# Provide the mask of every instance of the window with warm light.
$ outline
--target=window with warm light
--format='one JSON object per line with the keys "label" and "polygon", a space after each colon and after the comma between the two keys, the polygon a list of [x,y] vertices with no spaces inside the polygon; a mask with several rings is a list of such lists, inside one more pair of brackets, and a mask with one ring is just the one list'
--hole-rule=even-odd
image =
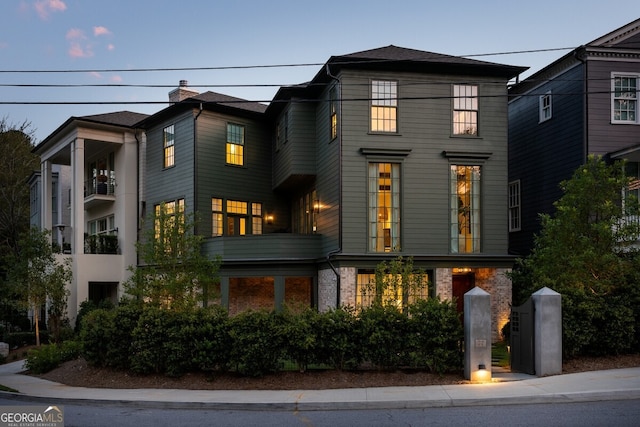
{"label": "window with warm light", "polygon": [[170,125],[163,129],[163,156],[164,160],[163,163],[164,169],[175,165],[175,154],[174,150],[175,138],[174,125]]}
{"label": "window with warm light", "polygon": [[252,203],[252,227],[251,234],[262,234],[263,217],[262,210],[262,203]]}
{"label": "window with warm light", "polygon": [[226,206],[227,218],[227,235],[247,235],[247,220],[248,206],[247,202],[230,200],[227,200]]}
{"label": "window with warm light", "polygon": [[480,221],[481,217],[480,200],[480,184],[481,170],[480,166],[450,165],[450,213],[451,253],[480,253]]}
{"label": "window with warm light", "polygon": [[371,121],[370,130],[373,132],[382,132],[393,133],[397,132],[397,114],[398,96],[397,81],[372,80],[371,85]]}
{"label": "window with warm light", "polygon": [[244,162],[245,127],[241,125],[229,123],[227,125],[226,161],[227,164],[243,166]]}
{"label": "window with warm light", "polygon": [[478,86],[472,85],[453,85],[453,135],[461,135],[478,136]]}
{"label": "window with warm light", "polygon": [[330,123],[330,142],[337,138],[338,132],[338,114],[337,91],[335,86],[330,89],[329,96],[330,99],[329,103]]}
{"label": "window with warm light", "polygon": [[396,163],[370,163],[368,169],[368,227],[369,241],[368,250],[372,252],[391,252],[400,249],[400,165]]}
{"label": "window with warm light", "polygon": [[222,199],[218,198],[212,198],[212,236],[222,236],[224,228],[223,215],[223,203]]}
{"label": "window with warm light", "polygon": [[292,227],[294,233],[303,234],[311,234],[317,232],[317,219],[320,208],[320,203],[317,199],[316,191],[312,190],[301,195],[293,200],[292,217]]}
{"label": "window with warm light", "polygon": [[416,274],[409,278],[411,286],[403,286],[401,277],[394,277],[390,274],[380,279],[390,283],[394,283],[396,286],[386,286],[381,289],[376,285],[376,275],[375,271],[366,269],[359,269],[356,278],[356,307],[370,307],[377,298],[384,305],[393,305],[399,308],[405,307],[421,299],[427,299],[429,291],[429,274],[425,272],[422,274]]}
{"label": "window with warm light", "polygon": [[174,234],[175,227],[184,228],[184,217],[185,209],[184,198],[166,202],[154,206],[154,228],[156,240],[164,242],[167,250],[171,247],[171,239]]}
{"label": "window with warm light", "polygon": [[638,113],[639,81],[640,79],[640,74],[627,74],[623,75],[614,73],[612,76],[612,92],[611,96],[612,108],[612,123],[621,124],[636,124],[640,123]]}

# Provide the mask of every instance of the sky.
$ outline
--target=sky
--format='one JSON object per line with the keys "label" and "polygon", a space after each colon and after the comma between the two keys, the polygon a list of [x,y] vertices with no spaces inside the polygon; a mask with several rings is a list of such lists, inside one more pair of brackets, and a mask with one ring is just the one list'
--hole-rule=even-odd
{"label": "sky", "polygon": [[[478,0],[438,1],[325,0],[321,1],[289,0],[0,0],[0,118],[15,126],[28,121],[36,143],[43,140],[70,117],[125,110],[151,114],[167,106],[168,94],[182,79],[200,93],[209,90],[254,101],[269,101],[280,87],[309,81],[330,57],[391,45],[457,56],[496,54],[475,59],[531,68],[521,76],[529,75],[579,46],[590,42],[638,18],[640,11],[638,0],[618,0],[608,6],[601,0],[564,1]],[[32,85],[68,85],[64,87],[45,87]]]}

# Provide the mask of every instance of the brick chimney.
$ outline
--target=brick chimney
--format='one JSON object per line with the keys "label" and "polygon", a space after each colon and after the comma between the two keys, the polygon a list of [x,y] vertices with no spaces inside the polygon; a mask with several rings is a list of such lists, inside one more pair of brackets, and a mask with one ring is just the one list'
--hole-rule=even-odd
{"label": "brick chimney", "polygon": [[185,99],[195,96],[199,94],[199,92],[192,90],[188,88],[188,80],[179,80],[179,87],[169,92],[169,103],[175,103],[183,101]]}

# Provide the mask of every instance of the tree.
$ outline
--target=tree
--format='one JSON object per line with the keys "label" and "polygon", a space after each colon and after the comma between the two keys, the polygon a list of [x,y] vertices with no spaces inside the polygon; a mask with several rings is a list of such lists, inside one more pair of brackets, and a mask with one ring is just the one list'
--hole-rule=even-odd
{"label": "tree", "polygon": [[4,118],[0,120],[0,245],[1,255],[5,256],[12,251],[15,253],[21,234],[29,230],[30,201],[27,180],[34,171],[39,169],[39,157],[31,152],[33,147],[32,142],[33,137],[30,128],[30,124],[26,122],[18,126],[10,124]]}
{"label": "tree", "polygon": [[[41,308],[48,304],[50,318],[50,322],[58,326],[66,316],[67,300],[69,291],[66,285],[72,281],[72,271],[69,259],[60,262],[53,251],[48,230],[42,231],[34,227],[23,234],[19,240],[16,254],[13,258],[9,275],[11,281],[24,302],[33,310],[36,329],[36,344],[40,346],[39,315]],[[53,331],[55,336],[59,336],[59,329]]]}
{"label": "tree", "polygon": [[428,276],[424,270],[414,268],[413,257],[405,258],[399,256],[387,262],[385,261],[380,262],[376,267],[374,280],[363,286],[362,292],[364,299],[371,301],[371,304],[375,306],[383,306],[392,305],[402,310],[406,309],[408,305],[418,299],[427,297],[426,293],[428,290]]}
{"label": "tree", "polygon": [[631,302],[638,299],[638,273],[635,267],[640,261],[640,254],[637,243],[640,236],[638,200],[628,190],[632,178],[625,175],[625,162],[606,163],[600,156],[589,156],[587,162],[576,170],[570,180],[560,183],[564,194],[555,204],[555,215],[541,215],[542,230],[535,240],[534,248],[528,257],[518,260],[517,267],[512,274],[514,289],[514,302],[521,303],[535,290],[547,286],[563,295],[563,326],[565,355],[623,351],[636,340],[633,335],[639,317]]}
{"label": "tree", "polygon": [[201,302],[205,307],[214,296],[213,284],[218,282],[217,274],[220,262],[219,258],[211,259],[201,253],[202,237],[193,233],[197,221],[195,213],[186,214],[182,206],[171,204],[161,204],[155,210],[147,224],[152,226],[145,227],[142,239],[135,245],[142,265],[130,268],[132,276],[125,284],[126,292],[141,301],[157,306],[175,309],[191,308]]}

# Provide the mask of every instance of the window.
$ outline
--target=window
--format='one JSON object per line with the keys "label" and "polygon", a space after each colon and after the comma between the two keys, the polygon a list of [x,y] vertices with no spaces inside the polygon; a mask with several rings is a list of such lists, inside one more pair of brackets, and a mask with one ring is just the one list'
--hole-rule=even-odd
{"label": "window", "polygon": [[393,81],[389,81],[373,80],[371,84],[371,132],[397,132],[397,82]]}
{"label": "window", "polygon": [[212,236],[214,237],[226,235],[233,236],[233,235],[262,234],[263,220],[263,212],[262,203],[231,200],[225,200],[213,197],[211,202],[212,210]]}
{"label": "window", "polygon": [[612,123],[627,123],[634,124],[638,123],[638,85],[639,75],[614,75],[612,77]]}
{"label": "window", "polygon": [[303,194],[293,200],[292,224],[293,232],[299,234],[311,234],[317,232],[317,218],[320,208],[319,202],[317,199],[316,190],[311,191]]}
{"label": "window", "polygon": [[227,123],[226,162],[227,164],[236,165],[244,165],[244,153],[245,131],[244,126],[230,123]]}
{"label": "window", "polygon": [[109,215],[111,216],[101,218],[96,220],[89,221],[89,234],[94,235],[111,234],[115,233],[115,219],[113,215]]}
{"label": "window", "polygon": [[478,136],[478,87],[474,85],[453,85],[453,135],[469,135]]}
{"label": "window", "polygon": [[521,228],[521,216],[520,193],[520,181],[518,180],[509,183],[508,192],[509,225],[509,231],[519,231]]}
{"label": "window", "polygon": [[218,198],[212,198],[212,236],[222,236],[224,227],[223,218],[223,203],[222,199]]}
{"label": "window", "polygon": [[545,94],[539,97],[539,122],[541,123],[548,120],[552,117],[552,96],[550,91]]}
{"label": "window", "polygon": [[480,166],[472,166],[450,165],[450,195],[451,211],[450,215],[451,223],[451,253],[480,253],[480,182],[481,170]]}
{"label": "window", "polygon": [[337,99],[336,88],[335,86],[330,89],[329,96],[330,100],[329,104],[330,122],[330,140],[332,141],[337,138],[338,130],[337,103]]}
{"label": "window", "polygon": [[184,222],[184,198],[172,201],[166,202],[154,206],[154,227],[156,240],[162,241],[166,244],[171,244],[170,240],[173,233],[173,228],[182,225],[176,221],[176,218],[181,218],[177,221]]}
{"label": "window", "polygon": [[369,227],[369,252],[389,252],[398,250],[400,246],[400,165],[396,163],[370,163],[368,170],[368,182],[369,216],[368,221]]}
{"label": "window", "polygon": [[[359,269],[356,278],[356,307],[367,307],[372,305],[376,299],[384,305],[393,305],[402,308],[419,300],[428,298],[429,286],[429,274],[423,271],[419,273],[412,274],[406,279],[398,275],[386,274],[379,278],[380,286],[376,286],[376,271],[367,269]],[[409,280],[408,286],[403,286],[402,279]]]}
{"label": "window", "polygon": [[175,136],[174,129],[174,125],[163,128],[163,136],[164,158],[164,169],[175,165],[175,161],[174,150]]}
{"label": "window", "polygon": [[252,234],[262,234],[262,223],[263,225],[262,216],[262,203],[252,203],[252,231],[251,229]]}

